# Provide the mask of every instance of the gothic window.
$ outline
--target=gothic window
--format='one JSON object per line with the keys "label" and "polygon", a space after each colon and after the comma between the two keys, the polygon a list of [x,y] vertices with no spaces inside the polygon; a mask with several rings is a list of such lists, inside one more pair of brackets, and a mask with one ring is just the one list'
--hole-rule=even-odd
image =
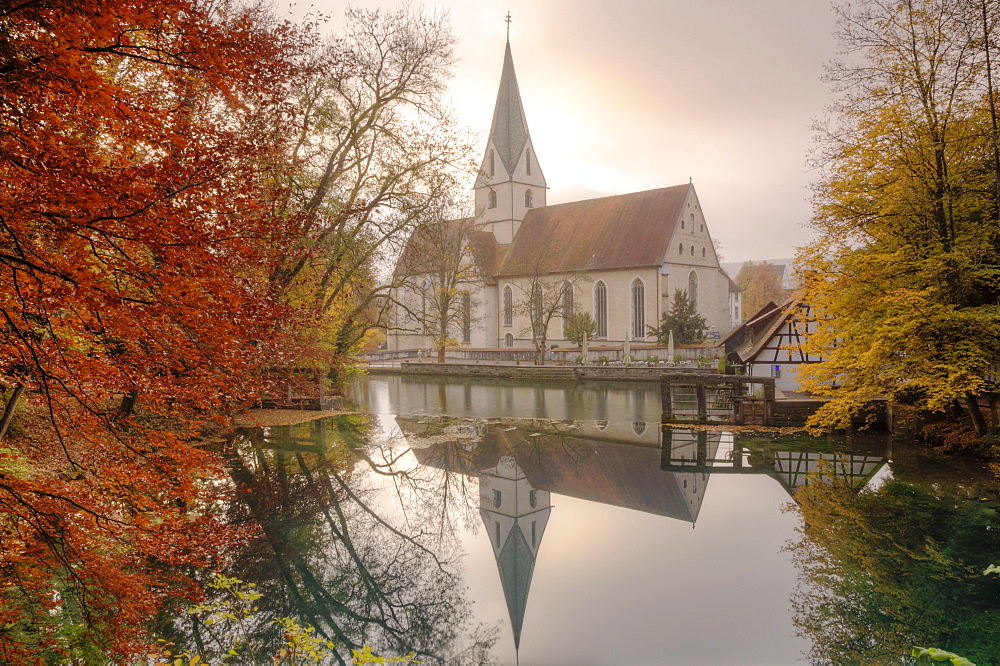
{"label": "gothic window", "polygon": [[495,508],[500,508],[502,501],[502,494],[500,490],[493,489],[493,503]]}
{"label": "gothic window", "polygon": [[497,204],[497,195],[495,190],[490,190],[488,193],[488,200],[487,207],[491,209],[496,208]]}
{"label": "gothic window", "polygon": [[683,254],[684,252],[684,248],[683,243],[680,243],[678,247],[679,253],[679,254]]}
{"label": "gothic window", "polygon": [[526,171],[527,175],[532,175],[532,156],[530,148],[526,152]]}
{"label": "gothic window", "polygon": [[683,217],[681,217],[681,228],[682,230],[685,229],[685,221]]}
{"label": "gothic window", "polygon": [[513,300],[511,287],[509,285],[504,287],[503,294],[503,326],[508,327],[513,325]]}
{"label": "gothic window", "polygon": [[566,334],[566,328],[570,318],[574,312],[574,297],[572,284],[564,283],[562,293],[562,305],[561,309],[563,332],[563,338]]}
{"label": "gothic window", "polygon": [[690,214],[690,219],[692,223],[692,229],[694,228],[695,224],[695,214],[693,213]]}
{"label": "gothic window", "polygon": [[533,191],[529,188],[525,193],[525,207],[529,208],[533,208]]}
{"label": "gothic window", "polygon": [[632,339],[640,339],[645,337],[645,303],[644,284],[641,279],[636,278],[631,285]]}
{"label": "gothic window", "polygon": [[535,339],[542,339],[545,327],[543,307],[543,289],[541,284],[536,283],[532,286],[531,301],[531,320]]}
{"label": "gothic window", "polygon": [[529,490],[529,504],[531,508],[535,508],[537,505],[537,495],[538,491],[535,489]]}
{"label": "gothic window", "polygon": [[608,334],[607,289],[603,281],[598,281],[594,289],[594,309],[596,324],[596,337],[601,338],[606,338]]}
{"label": "gothic window", "polygon": [[690,248],[690,252],[691,256],[694,256],[695,252],[695,249],[693,245]]}
{"label": "gothic window", "polygon": [[706,248],[703,247],[702,250],[702,257],[705,258],[706,256]]}
{"label": "gothic window", "polygon": [[463,342],[466,343],[471,343],[471,296],[468,292],[462,295],[462,320]]}
{"label": "gothic window", "polygon": [[693,270],[689,273],[688,288],[688,298],[696,310],[698,310],[698,274]]}
{"label": "gothic window", "polygon": [[505,347],[510,348],[514,347],[514,339],[512,333],[506,333],[504,340]]}

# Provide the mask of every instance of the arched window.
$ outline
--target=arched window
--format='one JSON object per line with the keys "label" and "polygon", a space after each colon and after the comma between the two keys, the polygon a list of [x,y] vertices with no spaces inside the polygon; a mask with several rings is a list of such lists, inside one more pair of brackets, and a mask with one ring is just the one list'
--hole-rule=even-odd
{"label": "arched window", "polygon": [[532,154],[530,148],[526,152],[526,171],[527,175],[532,175]]}
{"label": "arched window", "polygon": [[525,193],[525,207],[529,208],[533,208],[533,191],[529,188]]}
{"label": "arched window", "polygon": [[703,247],[702,250],[702,257],[705,258],[706,256],[706,248]]}
{"label": "arched window", "polygon": [[490,190],[488,193],[488,202],[487,207],[491,209],[497,207],[497,195],[495,190]]}
{"label": "arched window", "polygon": [[641,279],[637,278],[632,282],[631,289],[631,301],[632,339],[640,339],[645,337],[646,324],[645,323],[645,301],[644,284]]}
{"label": "arched window", "polygon": [[503,326],[508,327],[513,326],[513,300],[511,287],[508,285],[504,287],[503,294],[502,312],[503,320]]}
{"label": "arched window", "polygon": [[595,286],[594,291],[594,312],[596,324],[596,337],[601,338],[606,338],[608,334],[607,288],[603,281],[598,281]]}
{"label": "arched window", "polygon": [[689,273],[688,288],[687,293],[689,301],[690,301],[697,312],[698,309],[698,274],[693,270]]}
{"label": "arched window", "polygon": [[679,254],[683,254],[684,252],[684,248],[683,243],[680,243],[678,247]]}
{"label": "arched window", "polygon": [[472,307],[470,294],[467,292],[462,295],[462,322],[463,342],[467,344],[471,342],[471,321],[472,315],[471,311]]}
{"label": "arched window", "polygon": [[561,310],[563,330],[563,337],[565,338],[567,325],[570,318],[574,313],[574,302],[573,285],[564,282],[562,290],[562,299]]}
{"label": "arched window", "polygon": [[504,338],[504,343],[505,347],[510,348],[514,347],[514,338],[511,333],[507,333]]}
{"label": "arched window", "polygon": [[694,256],[695,252],[695,249],[693,245],[690,248],[690,252],[691,256]]}
{"label": "arched window", "polygon": [[531,321],[533,328],[535,339],[542,339],[545,327],[543,305],[543,299],[544,295],[542,285],[536,282],[532,287],[530,309],[531,307]]}

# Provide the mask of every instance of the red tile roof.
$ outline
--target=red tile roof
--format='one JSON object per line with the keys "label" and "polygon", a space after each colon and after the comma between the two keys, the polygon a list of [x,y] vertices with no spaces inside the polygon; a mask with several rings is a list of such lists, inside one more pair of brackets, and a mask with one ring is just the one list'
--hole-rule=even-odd
{"label": "red tile roof", "polygon": [[510,276],[660,266],[692,184],[675,186],[635,193],[536,208],[528,211],[504,261],[498,270],[498,275]]}

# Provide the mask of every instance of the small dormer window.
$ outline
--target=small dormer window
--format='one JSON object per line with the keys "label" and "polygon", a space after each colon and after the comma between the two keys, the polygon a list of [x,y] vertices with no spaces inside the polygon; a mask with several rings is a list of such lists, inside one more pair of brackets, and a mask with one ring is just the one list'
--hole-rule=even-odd
{"label": "small dormer window", "polygon": [[525,193],[525,208],[533,208],[533,191],[529,189]]}
{"label": "small dormer window", "polygon": [[532,154],[530,148],[526,152],[526,171],[527,175],[532,175]]}
{"label": "small dormer window", "polygon": [[487,206],[489,209],[496,208],[497,204],[497,196],[496,191],[490,190],[488,193],[488,201]]}

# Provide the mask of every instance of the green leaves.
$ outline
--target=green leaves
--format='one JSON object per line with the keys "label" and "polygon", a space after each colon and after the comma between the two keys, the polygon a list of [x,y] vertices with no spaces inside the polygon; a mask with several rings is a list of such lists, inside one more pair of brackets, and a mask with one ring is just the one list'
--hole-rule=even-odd
{"label": "green leaves", "polygon": [[920,660],[926,659],[931,661],[940,662],[949,661],[955,666],[977,666],[967,659],[956,654],[935,648],[923,648],[914,646],[912,649],[911,656]]}

